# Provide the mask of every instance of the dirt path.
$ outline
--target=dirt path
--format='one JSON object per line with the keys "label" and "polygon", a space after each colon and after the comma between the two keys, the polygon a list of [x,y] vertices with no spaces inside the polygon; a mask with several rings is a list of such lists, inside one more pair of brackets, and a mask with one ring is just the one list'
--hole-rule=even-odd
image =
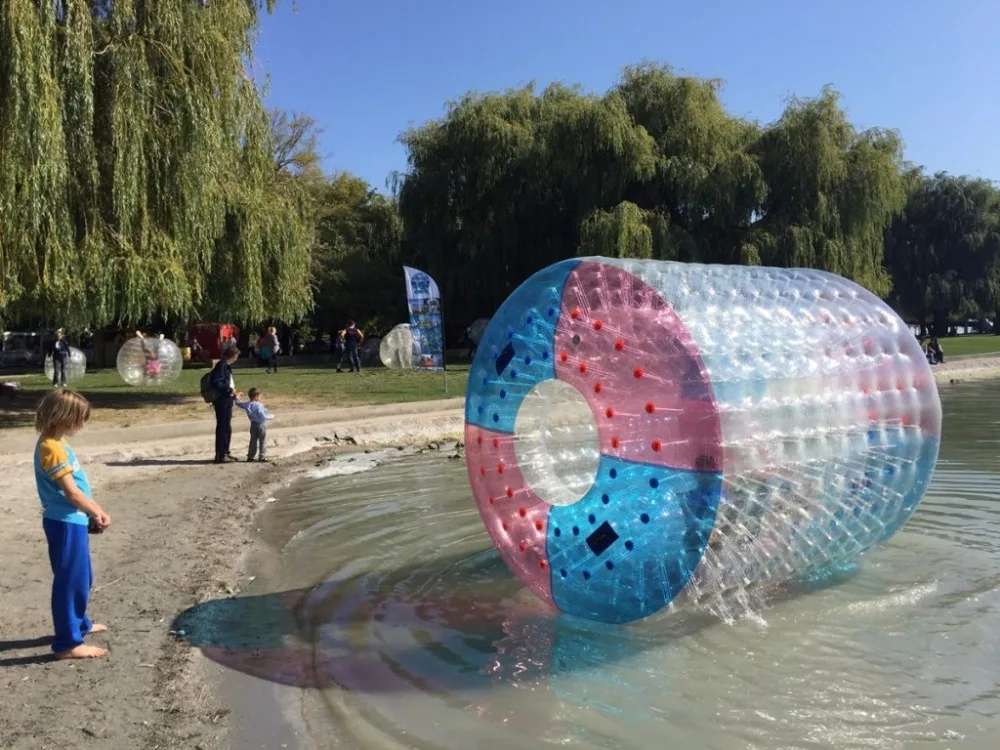
{"label": "dirt path", "polygon": [[[113,527],[92,542],[96,581],[89,612],[111,629],[92,640],[111,649],[107,659],[85,663],[53,662],[49,654],[50,618],[48,600],[51,580],[31,466],[32,433],[13,429],[0,434],[0,561],[0,748],[11,750],[50,748],[216,748],[224,735],[226,713],[200,678],[194,651],[168,634],[174,616],[205,598],[231,593],[249,582],[240,573],[241,553],[249,543],[254,515],[274,489],[342,450],[420,442],[460,435],[463,415],[453,402],[418,405],[390,406],[328,411],[290,419],[272,429],[275,463],[215,466],[203,460],[211,445],[211,422],[84,432],[73,443],[93,482],[96,496],[113,517]],[[246,430],[237,421],[233,449],[241,449]]]}

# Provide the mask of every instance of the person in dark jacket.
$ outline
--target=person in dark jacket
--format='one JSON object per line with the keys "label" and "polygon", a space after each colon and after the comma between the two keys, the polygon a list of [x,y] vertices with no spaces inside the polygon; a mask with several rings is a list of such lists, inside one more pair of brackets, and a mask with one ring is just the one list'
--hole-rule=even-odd
{"label": "person in dark jacket", "polygon": [[219,464],[231,462],[235,460],[230,451],[232,429],[231,425],[234,402],[236,395],[232,366],[239,357],[239,349],[231,345],[223,349],[222,356],[211,372],[209,383],[216,396],[213,405],[216,417],[215,448],[215,463]]}
{"label": "person in dark jacket", "polygon": [[62,331],[56,331],[55,336],[52,353],[53,361],[53,387],[67,387],[67,369],[70,358],[70,346],[64,337]]}
{"label": "person in dark jacket", "polygon": [[[349,320],[347,328],[339,332],[343,334],[344,346],[344,350],[348,360],[349,367],[352,372],[360,372],[361,366],[359,350],[364,340],[364,334],[357,326],[355,320]],[[338,371],[340,371],[340,366],[338,362]]]}

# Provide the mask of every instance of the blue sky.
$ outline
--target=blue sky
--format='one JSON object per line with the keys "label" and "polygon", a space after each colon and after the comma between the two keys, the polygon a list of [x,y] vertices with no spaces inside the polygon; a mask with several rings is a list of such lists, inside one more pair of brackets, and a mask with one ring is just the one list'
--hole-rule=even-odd
{"label": "blue sky", "polygon": [[723,100],[729,112],[767,122],[778,118],[789,95],[813,96],[828,82],[843,93],[843,103],[855,125],[898,128],[906,143],[907,158],[929,169],[1000,180],[1000,0],[757,0],[709,0],[678,2],[646,0],[505,0],[370,0],[366,2],[299,0],[297,12],[284,0],[275,16],[263,19],[255,73],[270,76],[267,104],[314,116],[325,130],[320,143],[327,170],[349,170],[381,189],[392,170],[406,170],[406,153],[395,139],[404,128],[442,116],[446,102],[470,90],[495,90],[537,81],[540,87],[554,80],[579,84],[601,93],[614,85],[624,65],[645,60],[669,64],[682,74],[724,79]]}

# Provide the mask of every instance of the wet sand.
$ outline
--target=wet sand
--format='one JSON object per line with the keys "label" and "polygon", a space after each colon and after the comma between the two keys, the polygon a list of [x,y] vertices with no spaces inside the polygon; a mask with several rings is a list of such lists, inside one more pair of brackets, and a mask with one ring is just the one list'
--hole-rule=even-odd
{"label": "wet sand", "polygon": [[[0,509],[6,521],[0,529],[0,690],[0,747],[10,750],[33,748],[225,748],[230,703],[219,689],[219,669],[169,633],[172,618],[200,601],[235,593],[253,585],[246,563],[256,535],[255,515],[273,493],[307,471],[334,460],[338,453],[461,437],[463,398],[424,403],[305,411],[279,416],[270,432],[273,464],[210,465],[213,424],[210,420],[86,431],[72,441],[94,484],[96,497],[113,517],[113,526],[92,544],[96,580],[90,613],[111,630],[92,639],[112,650],[107,659],[86,663],[52,662],[48,653],[50,575],[30,460],[35,438],[30,430],[0,431]],[[1000,377],[1000,356],[953,359],[933,370],[940,384]],[[235,419],[234,453],[240,456],[247,431],[245,422]]]}
{"label": "wet sand", "polygon": [[[72,442],[94,485],[96,497],[114,519],[106,534],[91,539],[95,581],[89,613],[111,629],[90,640],[111,650],[106,659],[90,662],[55,662],[50,659],[49,569],[31,463],[35,436],[25,429],[0,432],[0,509],[5,521],[0,530],[0,691],[0,746],[6,750],[49,748],[205,748],[222,746],[229,711],[210,686],[201,655],[169,634],[170,623],[178,613],[206,598],[224,596],[253,585],[242,565],[251,541],[255,513],[277,489],[347,450],[420,443],[462,433],[462,399],[441,402],[317,411],[280,417],[271,427],[272,463],[215,466],[205,459],[211,456],[213,424],[206,422],[85,431]],[[245,451],[246,423],[234,420],[234,455]]]}

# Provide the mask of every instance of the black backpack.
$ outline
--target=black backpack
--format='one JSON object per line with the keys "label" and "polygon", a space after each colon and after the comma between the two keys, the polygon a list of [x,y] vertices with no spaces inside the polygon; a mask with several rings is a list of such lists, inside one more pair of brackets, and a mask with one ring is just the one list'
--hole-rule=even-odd
{"label": "black backpack", "polygon": [[200,393],[205,402],[210,404],[214,403],[218,395],[215,390],[211,385],[210,380],[213,371],[210,370],[201,377],[200,382]]}

